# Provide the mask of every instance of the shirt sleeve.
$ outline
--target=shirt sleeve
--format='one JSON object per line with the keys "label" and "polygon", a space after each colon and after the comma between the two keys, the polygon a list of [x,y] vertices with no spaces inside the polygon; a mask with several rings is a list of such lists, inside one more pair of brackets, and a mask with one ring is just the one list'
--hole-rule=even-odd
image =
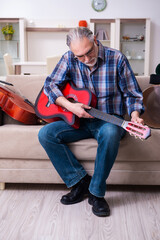
{"label": "shirt sleeve", "polygon": [[62,56],[62,57],[51,74],[48,76],[47,77],[44,84],[44,90],[45,96],[46,94],[48,98],[50,103],[55,103],[56,99],[60,96],[63,96],[63,94],[60,89],[66,82],[70,80],[69,74],[69,70],[68,61],[66,54]]}
{"label": "shirt sleeve", "polygon": [[118,80],[120,89],[123,94],[124,101],[129,115],[134,111],[138,111],[141,115],[144,111],[143,99],[143,95],[138,83],[131,68],[129,63],[127,59],[124,55],[122,55],[119,60],[118,67],[118,74],[119,78]]}

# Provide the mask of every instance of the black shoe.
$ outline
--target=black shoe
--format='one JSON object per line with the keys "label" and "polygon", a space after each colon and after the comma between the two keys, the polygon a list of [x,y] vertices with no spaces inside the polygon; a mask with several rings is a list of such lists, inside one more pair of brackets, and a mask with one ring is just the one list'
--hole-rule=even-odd
{"label": "black shoe", "polygon": [[74,204],[80,202],[84,199],[85,196],[88,196],[89,192],[88,189],[91,179],[92,178],[88,175],[86,175],[83,179],[79,180],[81,181],[77,183],[68,194],[62,196],[61,200],[60,200],[62,204],[68,205],[70,204]]}
{"label": "black shoe", "polygon": [[109,216],[110,214],[110,209],[108,204],[104,198],[100,198],[95,196],[91,194],[90,194],[88,202],[89,202],[89,204],[93,206],[92,208],[92,212],[97,216],[102,217]]}

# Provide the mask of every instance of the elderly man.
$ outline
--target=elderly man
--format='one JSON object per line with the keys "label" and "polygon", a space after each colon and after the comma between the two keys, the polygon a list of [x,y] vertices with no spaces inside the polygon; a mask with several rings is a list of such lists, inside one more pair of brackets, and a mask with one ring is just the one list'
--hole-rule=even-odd
{"label": "elderly man", "polygon": [[[39,132],[39,141],[47,153],[52,163],[68,188],[72,187],[72,190],[61,198],[61,203],[66,204],[74,204],[82,201],[87,195],[89,199],[88,201],[92,208],[93,213],[98,216],[110,216],[110,209],[108,204],[104,197],[106,188],[106,182],[117,155],[120,141],[124,133],[123,128],[102,120],[93,118],[85,109],[90,109],[90,107],[81,103],[68,101],[63,95],[60,88],[68,81],[72,81],[76,87],[80,88],[85,87],[95,94],[97,98],[97,109],[110,114],[123,118],[126,108],[131,117],[131,121],[137,122],[143,124],[143,119],[140,118],[140,115],[143,111],[142,93],[135,78],[131,68],[125,56],[120,51],[103,46],[93,35],[93,33],[87,28],[74,28],[67,36],[67,44],[70,50],[64,54],[50,76],[47,77],[44,86],[44,93],[48,96],[49,102],[57,104],[70,111],[80,118],[80,129],[75,129],[62,120],[45,125]],[[68,147],[67,143],[87,138],[95,138],[98,143],[97,155],[95,160],[95,164],[93,176],[89,176],[81,164],[77,160]]]}

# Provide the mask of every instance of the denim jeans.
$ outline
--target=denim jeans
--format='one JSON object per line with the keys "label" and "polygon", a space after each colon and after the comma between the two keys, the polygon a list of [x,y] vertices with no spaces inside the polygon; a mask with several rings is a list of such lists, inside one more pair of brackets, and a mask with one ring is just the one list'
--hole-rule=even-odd
{"label": "denim jeans", "polygon": [[41,128],[39,132],[39,140],[41,144],[45,150],[52,163],[60,176],[68,187],[72,187],[77,183],[87,174],[85,170],[78,160],[75,157],[67,145],[67,143],[74,142],[82,139],[93,138],[97,140],[98,144],[97,153],[95,161],[94,172],[89,187],[89,192],[98,197],[102,197],[105,195],[106,185],[106,180],[115,161],[118,151],[120,141],[125,131],[124,129],[120,127],[104,121],[97,119],[82,119],[81,124],[79,129],[75,129],[63,121],[59,121],[48,124]]}

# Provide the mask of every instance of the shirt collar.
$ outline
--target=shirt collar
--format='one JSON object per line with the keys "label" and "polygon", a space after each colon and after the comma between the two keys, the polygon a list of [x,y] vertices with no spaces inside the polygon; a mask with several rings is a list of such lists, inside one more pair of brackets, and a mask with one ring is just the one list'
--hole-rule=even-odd
{"label": "shirt collar", "polygon": [[97,40],[98,44],[97,43],[98,47],[98,58],[103,59],[101,60],[105,61],[105,49],[103,45],[101,44],[99,40]]}

